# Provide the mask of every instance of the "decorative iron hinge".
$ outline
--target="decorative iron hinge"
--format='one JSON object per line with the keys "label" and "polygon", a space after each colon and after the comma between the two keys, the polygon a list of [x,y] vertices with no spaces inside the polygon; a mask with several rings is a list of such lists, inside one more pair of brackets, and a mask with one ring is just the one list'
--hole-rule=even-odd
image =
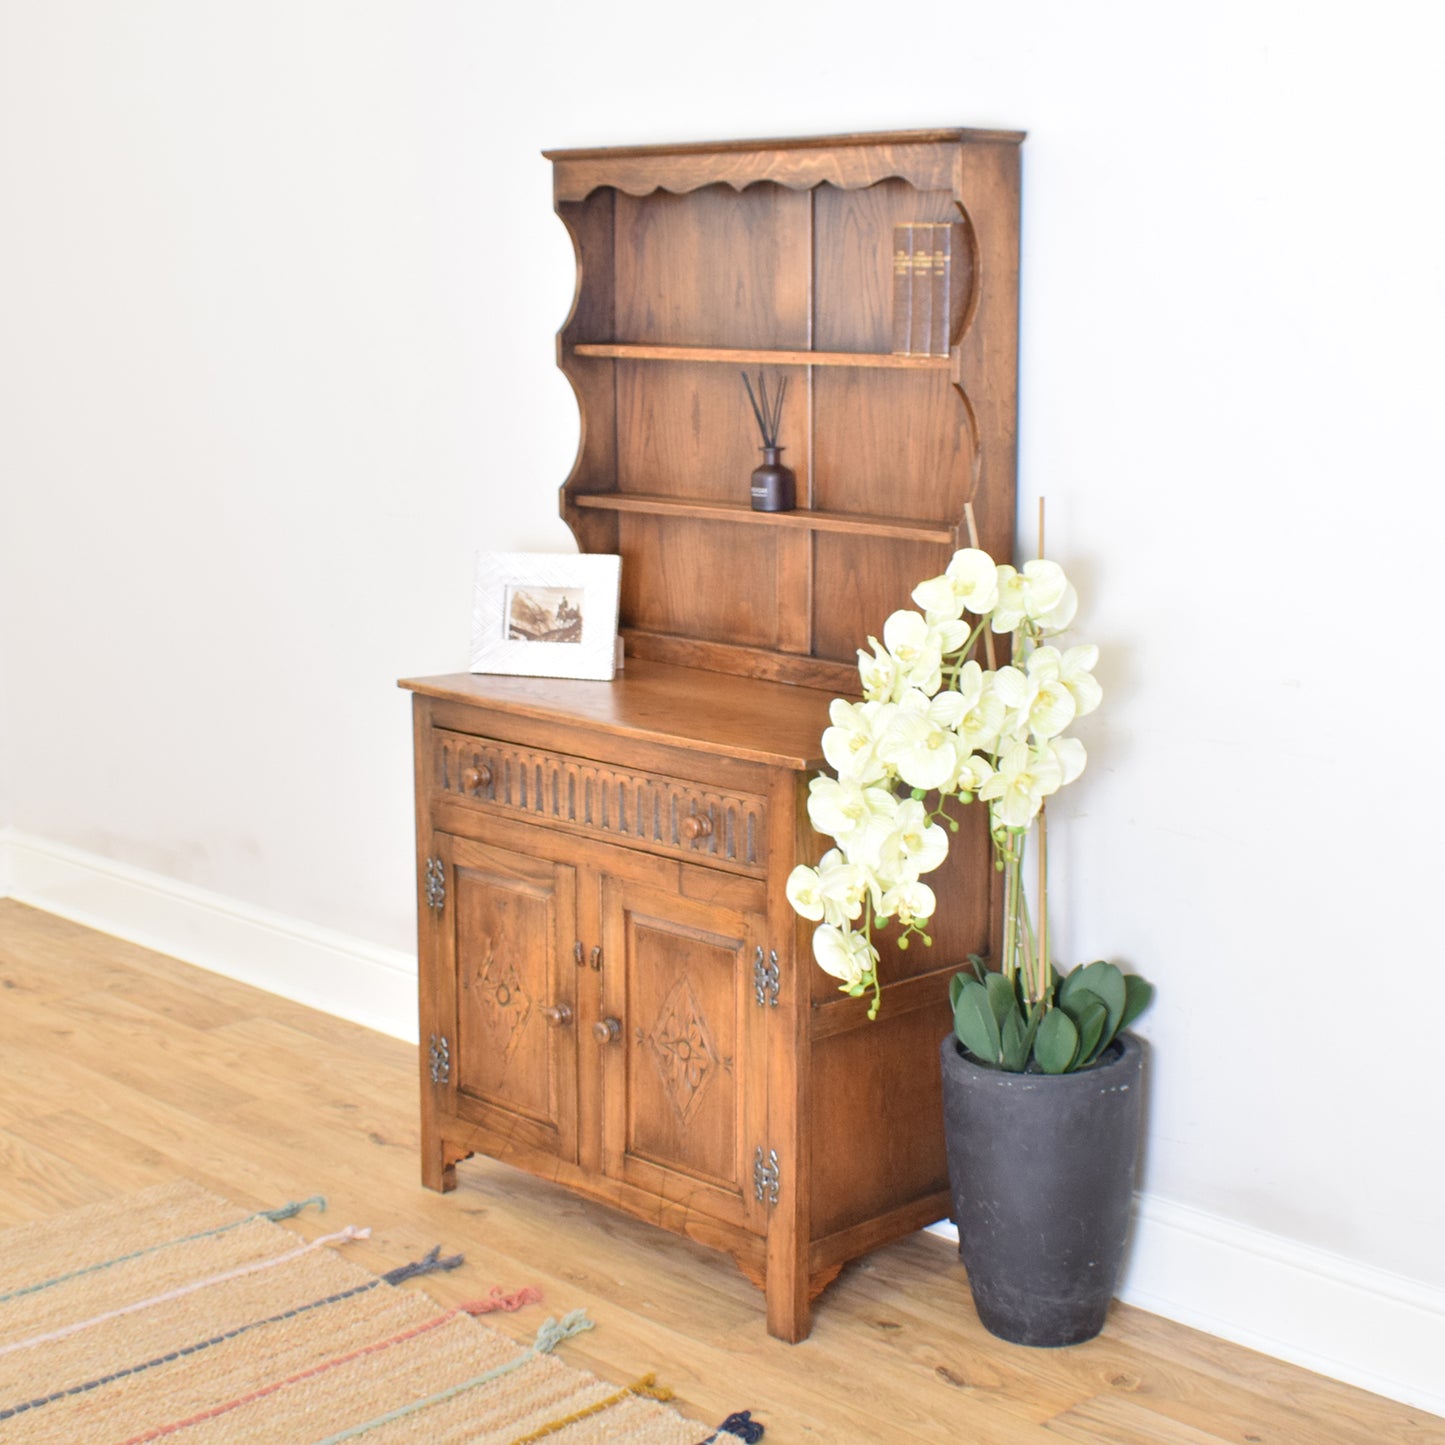
{"label": "decorative iron hinge", "polygon": [[446,878],[444,864],[440,858],[430,857],[425,860],[425,895],[427,906],[438,913],[444,908],[446,897]]}
{"label": "decorative iron hinge", "polygon": [[430,1037],[429,1054],[430,1074],[433,1084],[444,1085],[449,1082],[450,1066],[449,1044],[445,1036],[439,1036],[433,1033]]}
{"label": "decorative iron hinge", "polygon": [[760,1203],[765,1201],[771,1208],[779,1203],[780,1168],[777,1151],[769,1149],[765,1160],[763,1148],[759,1145],[755,1154],[754,1177],[755,1196]]}
{"label": "decorative iron hinge", "polygon": [[776,951],[769,951],[765,958],[763,947],[759,945],[756,951],[754,967],[755,999],[758,1006],[768,1006],[777,1007],[779,1002],[780,972]]}

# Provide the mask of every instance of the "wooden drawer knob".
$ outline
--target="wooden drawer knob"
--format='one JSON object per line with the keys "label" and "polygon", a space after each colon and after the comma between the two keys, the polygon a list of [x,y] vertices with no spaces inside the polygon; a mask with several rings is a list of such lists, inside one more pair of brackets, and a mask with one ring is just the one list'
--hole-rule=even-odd
{"label": "wooden drawer knob", "polygon": [[492,780],[492,771],[489,766],[482,764],[475,767],[466,768],[462,773],[461,780],[465,791],[472,793],[477,793],[489,786]]}
{"label": "wooden drawer knob", "polygon": [[622,1031],[621,1021],[615,1017],[609,1016],[598,1021],[593,1028],[594,1035],[603,1044],[613,1043],[621,1037]]}
{"label": "wooden drawer knob", "polygon": [[681,826],[682,833],[685,838],[693,842],[711,836],[713,828],[712,817],[706,814],[691,814],[683,819]]}
{"label": "wooden drawer knob", "polygon": [[573,1014],[569,1005],[564,1003],[559,1005],[546,1006],[541,1009],[541,1014],[551,1027],[566,1027],[572,1022]]}

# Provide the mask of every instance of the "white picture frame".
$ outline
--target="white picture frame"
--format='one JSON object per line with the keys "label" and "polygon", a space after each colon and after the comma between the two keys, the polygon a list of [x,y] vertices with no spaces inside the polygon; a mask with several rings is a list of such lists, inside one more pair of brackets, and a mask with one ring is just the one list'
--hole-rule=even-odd
{"label": "white picture frame", "polygon": [[604,554],[479,553],[476,564],[470,672],[601,680],[612,680],[616,670],[621,556]]}

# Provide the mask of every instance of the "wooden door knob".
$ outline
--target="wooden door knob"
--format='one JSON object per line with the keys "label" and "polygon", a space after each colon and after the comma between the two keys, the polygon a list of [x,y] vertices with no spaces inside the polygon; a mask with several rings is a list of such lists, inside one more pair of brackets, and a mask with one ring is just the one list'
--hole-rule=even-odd
{"label": "wooden door knob", "polygon": [[593,1030],[595,1037],[604,1044],[610,1044],[620,1038],[622,1033],[622,1023],[617,1017],[608,1016],[600,1020],[594,1025]]}
{"label": "wooden door knob", "polygon": [[465,769],[460,776],[465,790],[474,793],[479,792],[491,784],[492,778],[492,769],[488,766],[484,764],[478,766]]}
{"label": "wooden door knob", "polygon": [[706,814],[690,814],[682,820],[681,829],[684,836],[690,841],[695,841],[699,839],[708,837],[712,834],[713,825],[711,816]]}
{"label": "wooden door knob", "polygon": [[564,1003],[550,1006],[544,1006],[541,1010],[541,1014],[551,1027],[564,1027],[572,1023],[573,1013],[569,1005]]}

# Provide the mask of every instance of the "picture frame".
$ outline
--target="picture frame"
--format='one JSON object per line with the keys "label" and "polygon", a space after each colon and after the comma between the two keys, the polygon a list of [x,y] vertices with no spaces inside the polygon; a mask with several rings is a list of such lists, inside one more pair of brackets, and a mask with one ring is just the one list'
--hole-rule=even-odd
{"label": "picture frame", "polygon": [[611,681],[618,667],[618,621],[621,557],[608,554],[479,553],[476,564],[470,672]]}

